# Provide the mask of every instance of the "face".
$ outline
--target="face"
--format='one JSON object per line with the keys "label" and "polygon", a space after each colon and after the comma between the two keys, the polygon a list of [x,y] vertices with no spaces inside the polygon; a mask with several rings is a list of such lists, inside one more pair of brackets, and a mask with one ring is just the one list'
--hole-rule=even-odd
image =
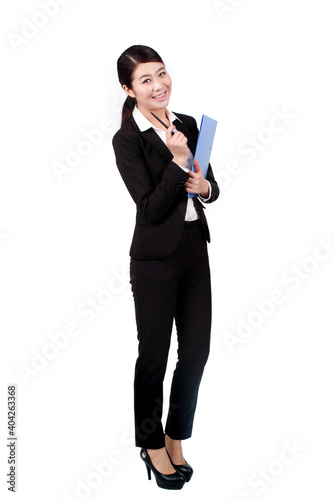
{"label": "face", "polygon": [[166,108],[169,102],[172,85],[172,81],[164,66],[161,62],[151,62],[147,63],[140,63],[135,70],[132,76],[132,89],[128,89],[124,84],[123,89],[132,97],[136,98],[138,107],[143,113]]}

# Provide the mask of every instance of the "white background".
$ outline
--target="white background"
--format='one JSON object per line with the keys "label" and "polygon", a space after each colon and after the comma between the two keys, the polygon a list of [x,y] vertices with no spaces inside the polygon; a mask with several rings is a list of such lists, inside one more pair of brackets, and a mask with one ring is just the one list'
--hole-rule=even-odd
{"label": "white background", "polygon": [[[47,15],[42,1],[1,2],[1,181],[0,185],[1,337],[1,497],[13,498],[7,490],[7,384],[17,385],[17,499],[51,500],[129,498],[150,499],[176,495],[185,499],[208,498],[212,500],[307,499],[332,497],[332,299],[333,251],[319,243],[332,241],[332,46],[331,3],[327,0],[226,0],[217,5],[211,0],[128,1],[124,2],[64,0],[56,13]],[[195,470],[192,480],[178,493],[167,492],[147,480],[146,470],[133,443],[133,375],[137,346],[133,299],[128,281],[129,250],[134,224],[135,207],[116,168],[111,140],[120,123],[120,109],[125,96],[117,80],[116,59],[131,44],[146,44],[159,51],[174,82],[169,109],[194,116],[199,123],[203,112],[219,121],[211,163],[222,192],[217,202],[206,208],[213,242],[209,245],[214,304],[211,353],[202,381],[192,438],[183,443],[184,456]],[[98,128],[104,119],[111,125],[107,134],[59,178],[55,170],[56,161],[65,165],[67,152],[86,139],[84,132]],[[173,339],[165,385],[165,402],[176,359],[176,345]],[[94,317],[80,314],[94,297],[99,308]],[[245,154],[244,145],[255,137],[260,148]],[[280,290],[281,304],[268,303],[274,289]],[[237,330],[241,321],[251,323],[242,339]],[[105,478],[97,474],[95,465],[104,462]],[[290,118],[272,122],[277,110]],[[64,333],[72,321],[76,336]],[[266,315],[258,311],[258,302],[266,305]],[[274,123],[280,127],[279,132],[266,129]],[[58,349],[51,335],[64,343]],[[231,161],[237,168],[230,177]],[[295,454],[285,451],[288,442]]]}

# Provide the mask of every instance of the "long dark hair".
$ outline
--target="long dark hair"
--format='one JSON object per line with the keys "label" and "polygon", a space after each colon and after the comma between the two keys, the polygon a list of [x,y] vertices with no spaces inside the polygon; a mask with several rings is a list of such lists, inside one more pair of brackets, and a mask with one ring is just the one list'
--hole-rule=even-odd
{"label": "long dark hair", "polygon": [[[132,87],[132,75],[139,63],[160,62],[164,65],[163,60],[155,50],[147,46],[141,45],[133,45],[124,51],[118,59],[117,64],[118,78],[121,85],[126,85],[130,90]],[[131,116],[137,102],[136,98],[129,96],[128,95],[123,105],[122,114],[121,127],[126,123]]]}

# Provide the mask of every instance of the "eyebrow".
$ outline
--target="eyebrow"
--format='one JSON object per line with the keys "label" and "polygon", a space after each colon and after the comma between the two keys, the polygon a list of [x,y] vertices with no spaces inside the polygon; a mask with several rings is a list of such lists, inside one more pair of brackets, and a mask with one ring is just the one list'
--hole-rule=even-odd
{"label": "eyebrow", "polygon": [[[150,76],[152,75],[150,74],[146,74],[141,76],[140,75],[139,80],[145,77]],[[157,70],[156,69],[156,73],[160,71],[161,69],[165,69],[165,67],[163,66]]]}

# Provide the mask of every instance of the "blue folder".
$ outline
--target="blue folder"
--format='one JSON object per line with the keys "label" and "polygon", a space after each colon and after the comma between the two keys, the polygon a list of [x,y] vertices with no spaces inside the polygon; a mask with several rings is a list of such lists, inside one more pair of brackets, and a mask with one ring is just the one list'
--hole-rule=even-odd
{"label": "blue folder", "polygon": [[[195,152],[194,159],[197,159],[200,166],[203,172],[204,177],[206,178],[212,148],[217,125],[217,121],[203,114],[202,117],[198,139]],[[195,197],[199,195],[192,193],[188,193],[188,197]],[[191,170],[195,171],[194,163]]]}

